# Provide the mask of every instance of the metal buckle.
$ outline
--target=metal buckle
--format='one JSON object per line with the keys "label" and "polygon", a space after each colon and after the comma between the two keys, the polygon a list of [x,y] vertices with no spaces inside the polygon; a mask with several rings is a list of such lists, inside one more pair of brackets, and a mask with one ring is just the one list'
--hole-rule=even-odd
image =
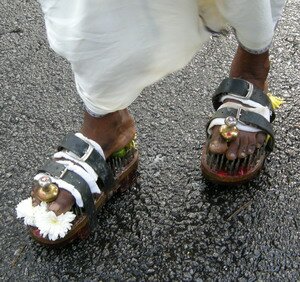
{"label": "metal buckle", "polygon": [[90,144],[86,152],[85,153],[80,159],[81,160],[85,162],[89,157],[93,151],[94,149]]}
{"label": "metal buckle", "polygon": [[241,121],[239,119],[241,115],[242,108],[240,106],[237,110],[237,112],[236,117],[235,117],[237,121]]}
{"label": "metal buckle", "polygon": [[246,99],[250,99],[251,95],[252,96],[254,88],[253,84],[247,81],[248,85],[248,92],[246,96],[245,97]]}

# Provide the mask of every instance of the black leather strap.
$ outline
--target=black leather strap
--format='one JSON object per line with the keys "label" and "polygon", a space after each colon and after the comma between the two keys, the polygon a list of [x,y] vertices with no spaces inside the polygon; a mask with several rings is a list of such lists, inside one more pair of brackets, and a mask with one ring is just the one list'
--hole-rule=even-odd
{"label": "black leather strap", "polygon": [[64,150],[64,149],[72,152],[78,156],[78,157],[82,158],[88,153],[90,154],[84,160],[88,164],[94,169],[98,176],[98,181],[101,186],[101,190],[105,191],[109,191],[115,184],[115,180],[112,172],[110,168],[107,164],[104,158],[94,148],[90,151],[88,151],[90,146],[84,141],[72,133],[69,133],[61,142],[58,148],[59,151]]}
{"label": "black leather strap", "polygon": [[83,207],[89,219],[89,224],[92,229],[95,225],[96,219],[96,211],[93,196],[88,185],[84,179],[77,174],[72,171],[67,170],[64,165],[58,163],[53,160],[51,160],[42,167],[39,172],[45,173],[49,173],[53,177],[59,178],[70,184],[74,186],[75,189],[79,192],[81,196],[83,201],[84,207]]}
{"label": "black leather strap", "polygon": [[58,147],[58,151],[65,149],[72,152],[81,158],[82,157],[85,155],[89,147],[89,144],[88,144],[74,134],[72,133],[68,133],[63,139],[60,143]]}
{"label": "black leather strap", "polygon": [[207,126],[207,130],[208,128],[213,119],[220,118],[225,118],[229,116],[231,116],[235,117],[240,121],[248,125],[256,127],[266,133],[270,135],[270,140],[269,138],[267,146],[266,148],[271,151],[273,150],[275,141],[274,136],[274,132],[272,128],[272,126],[270,122],[260,115],[256,113],[243,110],[241,110],[239,117],[237,115],[238,111],[237,109],[229,108],[223,108],[216,111],[210,121],[208,122]]}
{"label": "black leather strap", "polygon": [[[272,114],[270,118],[271,122],[275,119],[275,114],[272,107],[269,97],[265,95],[263,91],[247,81],[242,79],[229,78],[224,79],[216,90],[212,98],[213,105],[215,110],[216,110],[221,106],[222,102],[220,101],[223,96],[230,94],[236,95],[240,97],[240,98],[244,98],[249,99],[262,105],[262,106],[266,106],[271,110]],[[253,85],[253,91],[250,90]]]}

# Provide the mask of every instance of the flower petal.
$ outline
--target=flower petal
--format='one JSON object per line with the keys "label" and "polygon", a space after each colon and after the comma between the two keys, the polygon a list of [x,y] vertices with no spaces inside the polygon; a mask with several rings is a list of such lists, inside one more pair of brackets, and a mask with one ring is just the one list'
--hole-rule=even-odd
{"label": "flower petal", "polygon": [[35,207],[33,207],[32,202],[32,198],[30,197],[22,201],[17,205],[16,210],[17,214],[17,218],[23,218],[24,220],[24,224],[27,225],[35,226],[35,216],[34,218],[35,211]]}
{"label": "flower petal", "polygon": [[72,226],[71,222],[75,219],[76,215],[72,212],[67,212],[58,216],[57,217],[53,211],[46,211],[41,213],[36,216],[36,224],[40,231],[43,237],[44,237],[48,236],[49,240],[56,240],[60,237],[61,238],[65,237],[65,236]]}

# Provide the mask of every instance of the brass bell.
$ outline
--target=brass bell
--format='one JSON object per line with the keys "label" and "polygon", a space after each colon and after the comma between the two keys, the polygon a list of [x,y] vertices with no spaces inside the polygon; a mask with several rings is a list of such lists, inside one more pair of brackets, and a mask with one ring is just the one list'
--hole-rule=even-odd
{"label": "brass bell", "polygon": [[136,141],[137,137],[136,136],[138,135],[135,135],[133,139],[123,148],[117,151],[112,154],[112,157],[122,158],[125,157],[125,156],[128,152],[129,151],[133,149],[136,149]]}
{"label": "brass bell", "polygon": [[237,123],[237,121],[235,117],[230,116],[225,119],[225,124],[221,126],[219,131],[222,137],[228,142],[235,140],[238,136],[239,132],[238,128],[236,127]]}
{"label": "brass bell", "polygon": [[47,202],[48,203],[53,201],[57,198],[59,191],[59,189],[57,185],[51,182],[51,178],[48,176],[42,176],[38,181],[38,187],[35,193],[35,196],[41,201]]}

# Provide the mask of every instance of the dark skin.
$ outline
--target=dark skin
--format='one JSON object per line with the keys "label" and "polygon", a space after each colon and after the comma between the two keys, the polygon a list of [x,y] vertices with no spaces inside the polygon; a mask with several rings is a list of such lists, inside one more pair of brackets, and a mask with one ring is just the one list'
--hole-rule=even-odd
{"label": "dark skin", "polygon": [[[84,121],[80,132],[87,137],[97,142],[102,148],[104,152],[106,158],[110,156],[114,152],[122,148],[128,144],[133,138],[136,132],[134,121],[132,117],[129,113],[127,109],[111,113],[100,118],[96,118],[92,116],[85,112],[84,117]],[[56,200],[50,203],[48,208],[53,211],[58,215],[67,211],[72,207],[75,202],[74,196],[67,191],[61,188],[59,194]]]}
{"label": "dark skin", "polygon": [[[97,142],[102,148],[106,157],[108,157],[114,152],[128,144],[134,136],[136,131],[133,119],[127,109],[112,113],[100,118],[93,117],[86,112],[84,116],[84,121],[80,132],[87,137]],[[269,70],[270,65],[268,52],[258,55],[251,54],[239,47],[238,48],[231,66],[230,76],[234,78],[242,78],[252,83],[259,88],[264,89]],[[238,138],[234,141],[228,143],[222,139],[219,133],[219,126],[212,128],[212,138],[209,147],[210,151],[216,153],[226,153],[226,157],[231,160],[238,158],[243,158],[253,153],[256,147],[261,147],[266,137],[264,133],[250,133],[240,131]],[[75,202],[73,196],[65,190],[61,189],[59,195],[56,200],[49,205],[49,210],[53,211],[58,215],[69,210]]]}
{"label": "dark skin", "polygon": [[[240,47],[239,46],[232,63],[230,73],[230,77],[244,79],[252,83],[257,87],[264,90],[270,66],[269,55],[268,51],[262,54],[256,55],[249,53]],[[256,133],[252,133],[240,131],[237,139],[229,143],[228,143],[219,135],[219,126],[215,126],[212,130],[212,137],[209,146],[209,150],[214,153],[226,154],[227,159],[232,160],[239,158],[243,158],[253,153],[256,147],[258,148],[262,146],[266,137],[264,133],[260,132]]]}

